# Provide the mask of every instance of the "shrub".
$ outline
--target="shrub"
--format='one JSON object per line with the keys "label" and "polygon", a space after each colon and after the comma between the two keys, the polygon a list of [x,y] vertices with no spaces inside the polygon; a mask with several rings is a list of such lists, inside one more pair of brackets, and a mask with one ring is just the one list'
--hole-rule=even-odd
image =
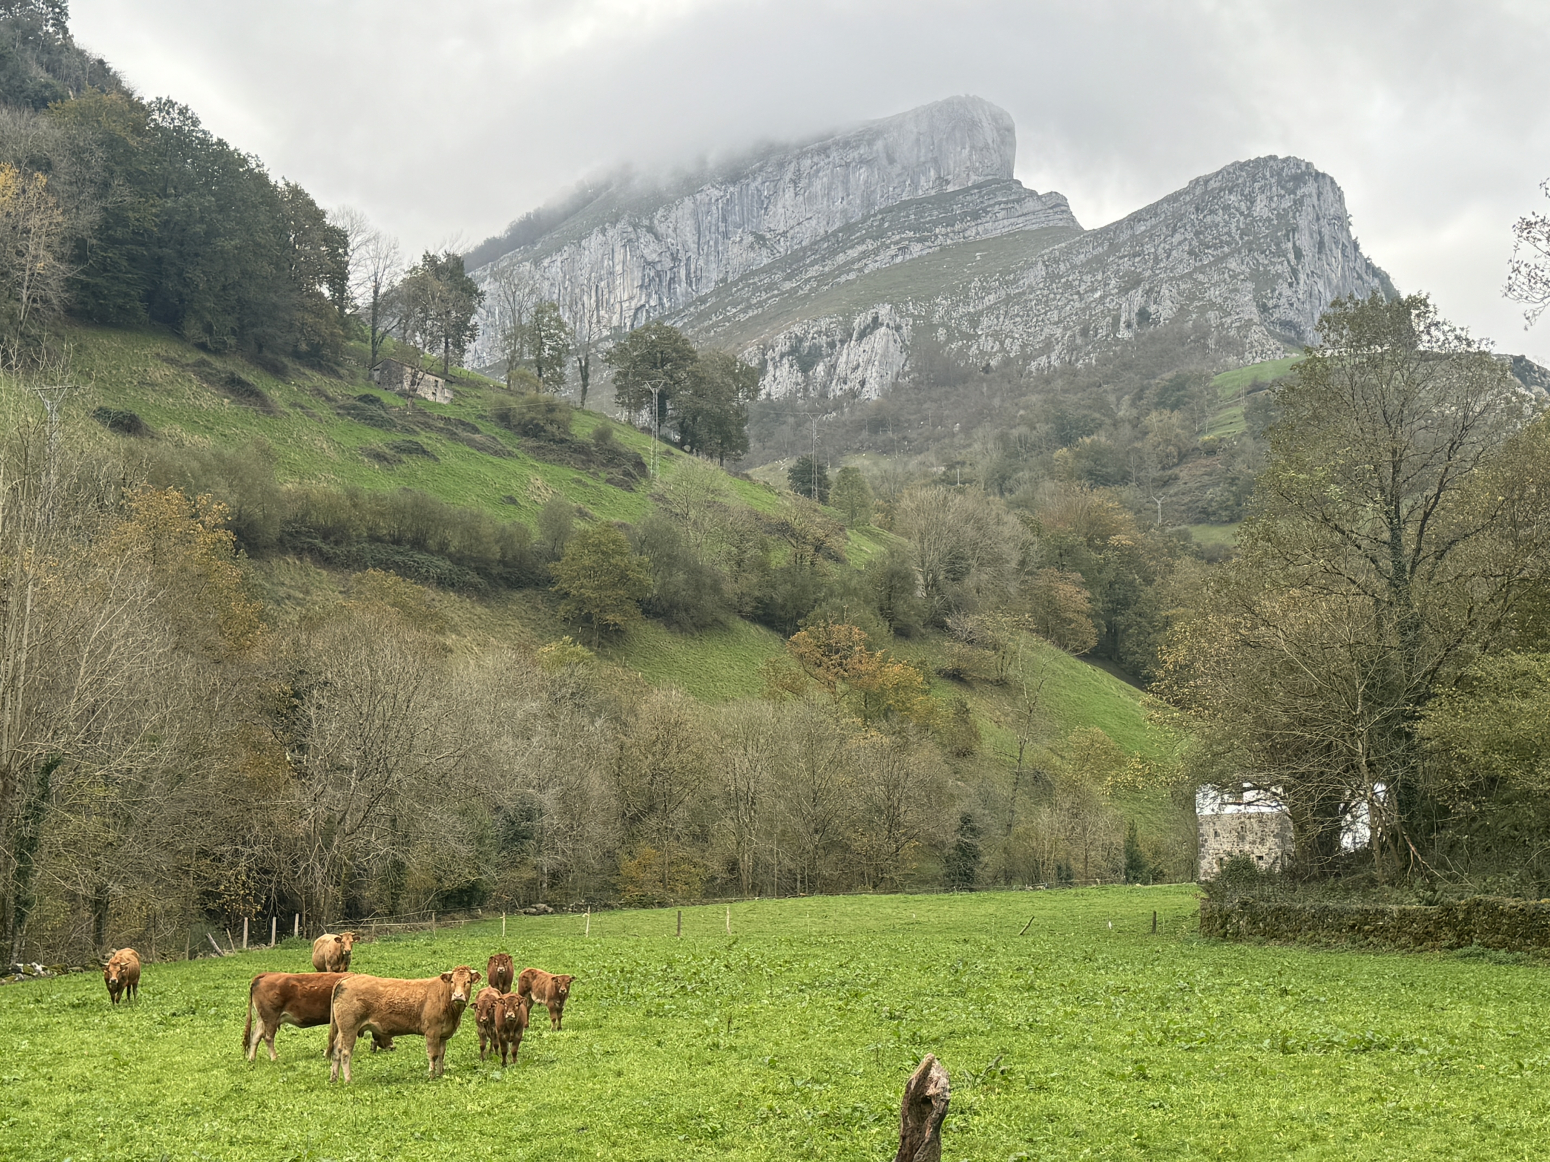
{"label": "shrub", "polygon": [[521,436],[536,440],[559,443],[570,440],[574,410],[568,403],[546,394],[533,394],[519,397],[510,404],[497,407],[491,412],[493,421]]}

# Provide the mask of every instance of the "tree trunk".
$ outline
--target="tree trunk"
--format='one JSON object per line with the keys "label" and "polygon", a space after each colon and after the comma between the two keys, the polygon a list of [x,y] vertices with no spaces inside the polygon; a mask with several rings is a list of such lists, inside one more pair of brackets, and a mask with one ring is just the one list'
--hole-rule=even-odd
{"label": "tree trunk", "polygon": [[901,1110],[900,1144],[894,1162],[941,1162],[941,1125],[948,1111],[950,1088],[948,1074],[932,1054],[927,1054],[909,1079],[904,1089]]}

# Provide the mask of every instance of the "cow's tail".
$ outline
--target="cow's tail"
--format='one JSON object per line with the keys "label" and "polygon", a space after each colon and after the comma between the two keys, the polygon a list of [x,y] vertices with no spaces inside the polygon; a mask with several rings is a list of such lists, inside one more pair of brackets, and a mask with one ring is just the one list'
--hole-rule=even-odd
{"label": "cow's tail", "polygon": [[257,1015],[256,1004],[256,991],[257,977],[250,986],[250,1000],[247,1012],[247,1017],[243,1033],[242,1052],[244,1058],[248,1055],[254,1020]]}

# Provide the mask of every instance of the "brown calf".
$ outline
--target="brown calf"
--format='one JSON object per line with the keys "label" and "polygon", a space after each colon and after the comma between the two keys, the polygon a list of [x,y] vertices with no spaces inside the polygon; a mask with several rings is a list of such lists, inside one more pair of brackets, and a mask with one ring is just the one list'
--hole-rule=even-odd
{"label": "brown calf", "polygon": [[351,1082],[351,1057],[357,1037],[365,1030],[389,1039],[402,1035],[417,1035],[425,1037],[431,1078],[443,1073],[446,1041],[454,1035],[481,973],[462,965],[453,970],[428,979],[408,980],[355,975],[344,976],[333,988],[330,1030],[331,1063],[330,1080],[337,1080],[342,1070],[344,1083]]}
{"label": "brown calf", "polygon": [[485,1059],[487,1047],[492,1046],[500,1053],[502,1067],[508,1064],[508,1050],[511,1061],[514,1065],[528,1021],[530,1002],[514,993],[502,993],[493,987],[486,987],[478,993],[475,1000],[477,1025],[479,1033],[481,1061]]}
{"label": "brown calf", "polygon": [[488,959],[486,974],[488,985],[502,994],[511,991],[515,973],[513,960],[509,954],[503,952],[494,954]]}
{"label": "brown calf", "polygon": [[114,952],[104,967],[104,979],[111,1002],[116,1006],[124,993],[132,1001],[137,999],[138,985],[141,973],[141,963],[137,954],[132,948],[124,948]]}
{"label": "brown calf", "polygon": [[312,965],[316,972],[340,973],[349,971],[353,942],[359,938],[358,932],[346,932],[341,934],[326,933],[318,937],[314,942],[312,954]]}
{"label": "brown calf", "polygon": [[[279,1026],[289,1025],[299,1028],[314,1027],[329,1023],[332,992],[335,984],[348,973],[286,973],[272,972],[259,974],[252,979],[247,1019],[243,1036],[244,1053],[249,1061],[253,1061],[260,1042],[266,1043],[271,1060],[278,1060],[274,1043]],[[391,1039],[374,1038],[373,1050],[392,1050]]]}
{"label": "brown calf", "polygon": [[570,975],[554,975],[533,967],[523,969],[516,986],[516,994],[529,999],[530,1003],[543,1003],[549,1010],[552,1029],[560,1030],[563,1011],[574,977]]}

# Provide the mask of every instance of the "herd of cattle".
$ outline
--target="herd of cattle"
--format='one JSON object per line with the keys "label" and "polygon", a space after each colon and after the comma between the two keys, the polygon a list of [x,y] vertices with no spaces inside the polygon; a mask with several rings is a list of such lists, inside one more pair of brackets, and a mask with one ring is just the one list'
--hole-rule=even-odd
{"label": "herd of cattle", "polygon": [[[265,1043],[272,1061],[277,1059],[274,1040],[281,1024],[304,1028],[329,1024],[326,1054],[331,1061],[330,1080],[351,1081],[351,1056],[362,1033],[371,1033],[373,1051],[392,1050],[395,1036],[424,1036],[431,1078],[443,1073],[446,1042],[457,1032],[465,1008],[473,1000],[482,1061],[492,1051],[500,1055],[502,1066],[515,1062],[535,1002],[548,1008],[552,1029],[559,1030],[574,976],[552,974],[530,966],[517,975],[511,956],[503,952],[489,956],[486,968],[487,986],[473,993],[482,975],[465,965],[426,979],[382,978],[353,973],[349,969],[356,932],[326,933],[313,942],[312,973],[263,972],[252,978],[243,1044],[247,1060],[254,1061],[259,1043]],[[111,1002],[136,998],[141,971],[140,959],[132,948],[115,951],[103,969]]]}

